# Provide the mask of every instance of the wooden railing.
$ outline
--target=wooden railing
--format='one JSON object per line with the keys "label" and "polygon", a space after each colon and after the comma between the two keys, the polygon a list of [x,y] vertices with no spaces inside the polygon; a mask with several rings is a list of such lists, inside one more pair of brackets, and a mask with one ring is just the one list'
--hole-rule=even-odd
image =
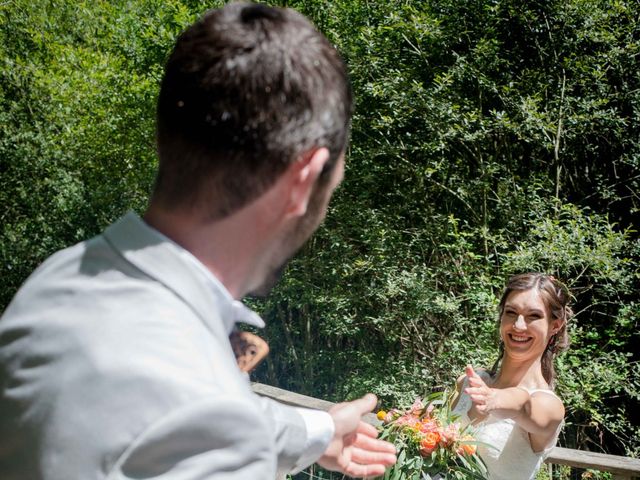
{"label": "wooden railing", "polygon": [[[612,473],[613,480],[629,480],[640,477],[640,459],[610,455],[586,451],[555,447],[546,459],[546,463],[562,465],[583,469],[594,469]],[[259,383],[253,383],[253,389],[258,395],[269,397],[286,404],[302,407],[324,410],[328,410],[334,403],[307,396]],[[367,422],[375,425],[380,424],[374,414],[369,414],[364,418]]]}

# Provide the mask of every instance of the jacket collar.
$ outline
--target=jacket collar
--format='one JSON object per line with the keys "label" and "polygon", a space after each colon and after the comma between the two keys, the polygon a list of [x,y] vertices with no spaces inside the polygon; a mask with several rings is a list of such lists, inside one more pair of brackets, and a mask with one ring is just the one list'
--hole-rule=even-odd
{"label": "jacket collar", "polygon": [[259,316],[241,303],[235,300],[222,284],[201,262],[185,249],[145,223],[140,217],[130,211],[105,230],[103,234],[108,243],[122,255],[125,259],[147,275],[161,283],[188,304],[209,329],[215,332],[221,327],[220,320],[227,336],[238,322],[246,323],[257,327],[264,327],[264,322]]}

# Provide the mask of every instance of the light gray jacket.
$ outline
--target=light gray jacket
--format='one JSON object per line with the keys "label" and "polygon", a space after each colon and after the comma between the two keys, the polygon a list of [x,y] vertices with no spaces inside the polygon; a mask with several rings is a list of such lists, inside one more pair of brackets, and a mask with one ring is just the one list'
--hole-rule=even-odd
{"label": "light gray jacket", "polygon": [[299,468],[307,433],[301,416],[295,409],[256,396],[237,366],[228,340],[238,306],[221,288],[217,293],[196,265],[185,258],[188,253],[147,226],[130,212],[99,236],[54,254],[31,275],[0,319],[0,479],[45,480],[142,479],[169,480],[272,480],[278,472]]}

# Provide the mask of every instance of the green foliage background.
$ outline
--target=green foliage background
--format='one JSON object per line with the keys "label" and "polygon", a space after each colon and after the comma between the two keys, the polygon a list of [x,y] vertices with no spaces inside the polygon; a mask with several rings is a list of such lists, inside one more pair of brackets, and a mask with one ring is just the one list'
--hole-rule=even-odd
{"label": "green foliage background", "polygon": [[[635,1],[395,0],[301,0],[275,3],[293,7],[310,17],[343,54],[351,72],[357,102],[345,181],[335,196],[326,222],[290,266],[270,299],[254,303],[268,321],[266,332],[273,353],[257,374],[259,381],[334,401],[374,391],[386,404],[406,402],[419,394],[450,385],[466,363],[489,366],[496,355],[496,300],[508,275],[529,270],[545,271],[565,280],[575,296],[572,349],[558,361],[559,392],[569,408],[562,446],[637,456],[640,452],[640,370],[638,344],[640,246],[635,226],[640,198],[640,28],[636,18],[638,5]],[[95,234],[129,208],[143,212],[154,173],[154,104],[163,64],[178,33],[208,8],[224,2],[161,0],[115,1],[17,0],[0,3],[0,254],[2,310],[32,269],[54,251]]]}

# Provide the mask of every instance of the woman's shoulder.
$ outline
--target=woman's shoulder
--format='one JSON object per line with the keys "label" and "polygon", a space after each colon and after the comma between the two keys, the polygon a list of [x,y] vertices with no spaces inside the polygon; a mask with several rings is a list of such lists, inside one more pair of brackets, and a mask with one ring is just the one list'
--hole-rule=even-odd
{"label": "woman's shoulder", "polygon": [[535,404],[538,409],[542,409],[548,412],[553,420],[561,421],[564,417],[565,413],[564,403],[557,394],[550,389],[541,388],[537,389],[529,389],[529,394],[531,398],[531,402]]}
{"label": "woman's shoulder", "polygon": [[528,391],[528,392],[532,398],[534,397],[544,399],[543,402],[549,402],[553,404],[563,403],[561,399],[550,386],[546,384],[539,385],[535,387],[518,387],[523,388]]}

